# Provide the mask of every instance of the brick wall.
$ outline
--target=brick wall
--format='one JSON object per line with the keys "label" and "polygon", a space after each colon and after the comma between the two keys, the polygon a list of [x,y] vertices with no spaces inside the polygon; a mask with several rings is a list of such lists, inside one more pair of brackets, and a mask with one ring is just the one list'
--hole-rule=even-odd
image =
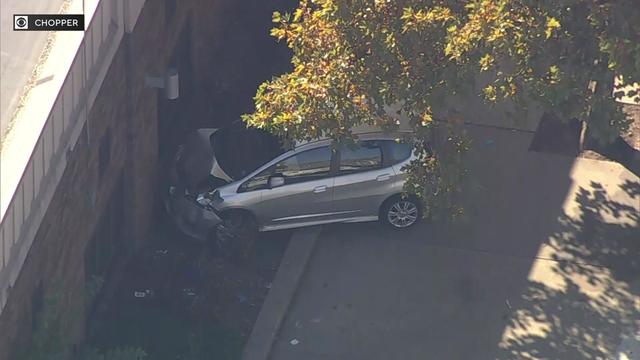
{"label": "brick wall", "polygon": [[[123,180],[124,187],[125,241],[128,249],[135,248],[152,236],[154,208],[157,204],[158,154],[157,117],[158,101],[168,101],[157,95],[160,90],[144,87],[145,75],[161,76],[167,68],[176,43],[187,18],[192,16],[191,39],[201,45],[193,48],[191,59],[199,59],[193,64],[195,74],[213,61],[215,55],[211,49],[204,46],[209,38],[215,37],[216,27],[209,19],[218,5],[216,0],[191,0],[173,1],[175,8],[165,1],[155,0],[146,2],[132,34],[128,35],[118,49],[75,150],[68,154],[68,165],[36,236],[16,284],[11,290],[7,305],[0,318],[0,360],[14,359],[16,349],[28,342],[32,329],[32,311],[38,307],[38,293],[52,292],[56,278],[60,281],[61,315],[77,314],[64,323],[64,333],[73,344],[81,342],[84,332],[85,300],[85,250],[119,183]],[[181,98],[181,103],[198,101]],[[105,134],[109,134],[110,141],[105,141]],[[205,100],[207,96],[201,96],[199,101]]]}

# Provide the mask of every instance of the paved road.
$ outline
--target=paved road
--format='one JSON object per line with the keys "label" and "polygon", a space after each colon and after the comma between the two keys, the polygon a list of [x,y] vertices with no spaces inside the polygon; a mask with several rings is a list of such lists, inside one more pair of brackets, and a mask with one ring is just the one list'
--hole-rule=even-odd
{"label": "paved road", "polygon": [[579,359],[618,359],[619,352],[632,346],[631,335],[640,329],[640,179],[617,164],[527,152],[531,134],[478,128],[473,135],[477,145],[471,158],[476,190],[470,196],[468,221],[458,225],[422,224],[406,232],[395,232],[373,224],[353,224],[327,227],[319,239],[314,253],[273,348],[270,360],[335,360],[360,359],[377,360],[400,359],[406,360]]}
{"label": "paved road", "polygon": [[0,22],[1,26],[0,33],[0,86],[0,144],[4,137],[8,126],[23,90],[29,79],[46,42],[49,32],[13,32],[13,14],[46,13],[57,14],[65,0],[2,0],[0,11]]}

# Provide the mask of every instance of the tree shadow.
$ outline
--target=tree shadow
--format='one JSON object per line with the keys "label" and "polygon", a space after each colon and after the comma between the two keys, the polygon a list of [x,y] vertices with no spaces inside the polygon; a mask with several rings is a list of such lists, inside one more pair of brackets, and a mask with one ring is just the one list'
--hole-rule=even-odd
{"label": "tree shadow", "polygon": [[[615,200],[602,184],[591,182],[590,189],[580,188],[574,199],[579,206],[579,215],[563,214],[559,219],[560,229],[550,236],[551,260],[551,275],[545,278],[545,284],[530,279],[511,315],[500,344],[497,359],[621,359],[620,352],[631,351],[620,346],[626,338],[633,335],[640,336],[640,215],[635,207],[627,205]],[[640,201],[640,182],[627,181],[619,186],[617,195],[624,195],[633,201]],[[626,352],[628,359],[640,359],[640,353],[632,354]],[[558,278],[550,286],[549,277]]]}
{"label": "tree shadow", "polygon": [[620,135],[608,143],[603,143],[591,135],[588,129],[584,135],[584,142],[581,146],[582,123],[576,119],[562,121],[552,114],[545,113],[541,119],[529,148],[530,151],[549,153],[573,157],[582,156],[581,152],[585,150],[592,151],[605,158],[620,164],[636,175],[640,177],[640,149],[638,149],[638,141],[640,141],[640,110],[636,107],[629,105],[626,110],[632,120],[628,134]]}
{"label": "tree shadow", "polygon": [[597,140],[592,139],[588,139],[585,145],[585,149],[594,151],[603,156],[622,165],[637,176],[640,176],[640,151],[629,144],[622,136],[618,136],[613,142],[605,145],[600,144]]}

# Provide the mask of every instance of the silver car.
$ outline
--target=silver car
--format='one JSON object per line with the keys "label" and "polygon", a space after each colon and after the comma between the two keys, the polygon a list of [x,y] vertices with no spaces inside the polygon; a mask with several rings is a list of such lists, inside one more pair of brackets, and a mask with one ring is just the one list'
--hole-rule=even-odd
{"label": "silver car", "polygon": [[358,134],[358,142],[332,150],[331,140],[319,140],[297,145],[291,150],[284,152],[245,174],[237,173],[235,178],[226,172],[220,160],[221,154],[216,153],[216,134],[214,130],[210,143],[212,160],[205,163],[210,171],[209,178],[219,180],[202,193],[192,189],[191,195],[177,196],[174,188],[170,203],[190,203],[193,209],[189,210],[174,208],[174,218],[184,218],[184,212],[190,212],[194,224],[199,222],[200,229],[196,231],[185,229],[184,220],[181,229],[197,238],[205,238],[212,228],[227,234],[238,234],[244,231],[266,231],[340,222],[359,222],[380,220],[397,229],[407,228],[415,224],[420,218],[421,213],[418,201],[410,196],[402,196],[405,174],[402,169],[413,158],[412,147],[408,142],[399,141],[406,133],[383,134],[379,132]]}

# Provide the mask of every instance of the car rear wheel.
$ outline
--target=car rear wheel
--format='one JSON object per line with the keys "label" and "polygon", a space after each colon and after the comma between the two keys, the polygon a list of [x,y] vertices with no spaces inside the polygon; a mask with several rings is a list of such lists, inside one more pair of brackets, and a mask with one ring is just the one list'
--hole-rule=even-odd
{"label": "car rear wheel", "polygon": [[416,224],[421,219],[421,211],[419,203],[416,198],[410,197],[394,196],[383,204],[380,216],[381,220],[393,228],[398,229],[406,229]]}

